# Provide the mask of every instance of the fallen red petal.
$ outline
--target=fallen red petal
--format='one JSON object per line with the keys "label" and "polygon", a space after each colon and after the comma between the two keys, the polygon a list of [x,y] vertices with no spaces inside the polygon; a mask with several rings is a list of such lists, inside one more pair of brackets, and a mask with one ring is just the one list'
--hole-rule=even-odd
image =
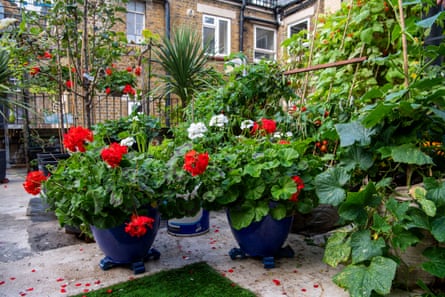
{"label": "fallen red petal", "polygon": [[274,284],[278,286],[281,285],[281,284],[280,280],[276,279],[273,279]]}
{"label": "fallen red petal", "polygon": [[63,287],[60,291],[62,293],[66,293],[66,291]]}
{"label": "fallen red petal", "polygon": [[21,292],[20,295],[21,296],[26,296],[26,293]]}
{"label": "fallen red petal", "polygon": [[16,278],[14,277],[10,277],[10,280],[16,280]]}
{"label": "fallen red petal", "polygon": [[305,292],[308,291],[304,288],[301,289],[302,292]]}
{"label": "fallen red petal", "polygon": [[89,292],[89,289],[84,289],[83,292],[85,293]]}
{"label": "fallen red petal", "polygon": [[318,284],[313,284],[315,285],[312,287],[317,288],[320,286]]}
{"label": "fallen red petal", "polygon": [[36,270],[34,269],[32,269],[31,272],[36,272]]}
{"label": "fallen red petal", "polygon": [[229,273],[233,273],[235,271],[233,269],[229,269],[228,271]]}
{"label": "fallen red petal", "polygon": [[99,280],[97,280],[93,283],[97,285],[101,283],[101,281]]}
{"label": "fallen red petal", "polygon": [[59,278],[55,280],[58,282],[64,281],[64,279],[63,278]]}
{"label": "fallen red petal", "polygon": [[85,286],[87,287],[91,285],[90,283],[86,283]]}
{"label": "fallen red petal", "polygon": [[25,290],[29,292],[34,290],[35,289],[31,287]]}
{"label": "fallen red petal", "polygon": [[5,283],[5,281],[0,281],[0,285],[6,284]]}
{"label": "fallen red petal", "polygon": [[75,286],[78,286],[76,287],[83,285],[80,283],[76,283]]}

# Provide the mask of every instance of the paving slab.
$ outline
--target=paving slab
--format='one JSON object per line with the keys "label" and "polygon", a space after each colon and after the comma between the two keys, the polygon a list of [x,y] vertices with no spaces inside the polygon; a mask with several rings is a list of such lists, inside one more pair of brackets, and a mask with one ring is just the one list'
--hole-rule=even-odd
{"label": "paving slab", "polygon": [[181,237],[169,235],[164,224],[160,229],[153,245],[161,254],[160,259],[145,262],[145,273],[135,275],[131,269],[124,267],[117,267],[104,271],[99,266],[99,262],[104,256],[95,243],[87,243],[62,229],[53,215],[44,211],[39,197],[27,194],[22,186],[26,173],[22,170],[8,170],[7,176],[10,182],[0,185],[0,297],[21,296],[66,296],[98,289],[120,282],[154,273],[163,270],[180,267],[196,262],[205,261],[235,283],[254,292],[258,296],[266,297],[287,296],[322,297],[345,297],[350,295],[332,282],[332,278],[339,270],[322,263],[323,248],[312,244],[302,235],[290,234],[286,243],[295,251],[295,257],[276,259],[274,269],[265,269],[261,260],[251,258],[232,260],[228,254],[231,248],[238,247],[230,231],[225,214],[221,212],[210,212],[210,232],[199,236]]}

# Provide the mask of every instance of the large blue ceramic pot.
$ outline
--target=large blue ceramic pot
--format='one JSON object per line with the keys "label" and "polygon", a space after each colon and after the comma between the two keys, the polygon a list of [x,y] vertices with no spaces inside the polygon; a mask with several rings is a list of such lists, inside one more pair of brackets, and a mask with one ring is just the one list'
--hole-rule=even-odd
{"label": "large blue ceramic pot", "polygon": [[129,264],[137,262],[143,262],[149,253],[149,252],[154,241],[160,225],[160,214],[158,210],[154,208],[150,208],[148,211],[148,216],[154,219],[153,228],[147,228],[147,233],[140,237],[133,237],[125,232],[125,224],[120,225],[113,228],[105,229],[101,229],[91,226],[91,229],[95,240],[99,247],[106,256],[106,262],[114,265],[119,264]]}
{"label": "large blue ceramic pot", "polygon": [[281,220],[275,220],[269,215],[265,216],[261,221],[253,223],[247,227],[237,230],[232,227],[230,221],[230,210],[228,210],[227,214],[231,230],[241,250],[246,254],[253,257],[273,257],[280,253],[290,231],[292,224],[293,216],[287,217]]}

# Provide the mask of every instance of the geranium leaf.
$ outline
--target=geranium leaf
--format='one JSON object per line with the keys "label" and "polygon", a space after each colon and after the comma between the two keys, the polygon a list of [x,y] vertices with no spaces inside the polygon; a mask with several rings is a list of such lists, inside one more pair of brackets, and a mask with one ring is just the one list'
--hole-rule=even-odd
{"label": "geranium leaf", "polygon": [[351,297],[370,297],[373,290],[379,294],[386,295],[390,293],[392,282],[396,272],[397,264],[394,260],[388,258],[377,256],[372,259],[369,267],[362,265],[349,265],[340,273],[334,276],[333,281],[339,286],[348,290]]}
{"label": "geranium leaf", "polygon": [[339,263],[344,262],[348,260],[351,252],[350,238],[346,232],[337,231],[329,237],[325,250],[323,260],[325,263],[335,268]]}
{"label": "geranium leaf", "polygon": [[123,202],[123,194],[121,189],[118,189],[114,191],[110,194],[110,205],[114,206],[112,207],[117,207],[121,205]]}
{"label": "geranium leaf", "polygon": [[345,190],[342,188],[346,183],[349,179],[349,175],[344,168],[338,167],[333,167],[335,168],[330,168],[324,172],[316,176],[315,179],[316,193],[320,200],[320,203],[329,204],[336,206],[340,204],[345,198],[346,194]]}
{"label": "geranium leaf", "polygon": [[395,147],[391,147],[391,156],[395,162],[420,165],[433,164],[432,158],[423,152],[417,147],[412,144],[405,144]]}
{"label": "geranium leaf", "polygon": [[294,181],[290,178],[286,176],[285,176],[277,180],[277,184],[273,185],[271,189],[271,193],[274,200],[288,200],[291,196],[292,194],[296,192],[296,185]]}
{"label": "geranium leaf", "polygon": [[252,176],[253,177],[259,177],[261,173],[263,166],[262,164],[252,164],[248,163],[244,168],[244,170],[243,174],[248,174]]}
{"label": "geranium leaf", "polygon": [[255,217],[255,209],[251,207],[248,207],[244,208],[242,207],[238,209],[230,209],[229,213],[231,226],[235,229],[239,230],[248,226],[251,224]]}
{"label": "geranium leaf", "polygon": [[353,233],[351,237],[351,244],[352,252],[351,250],[352,259],[352,263],[355,264],[371,259],[376,256],[381,256],[383,253],[383,249],[386,245],[383,239],[379,237],[376,241],[372,239],[370,230],[365,230]]}
{"label": "geranium leaf", "polygon": [[277,220],[279,220],[283,219],[288,215],[286,207],[283,204],[279,204],[275,207],[270,209],[270,213],[273,218]]}
{"label": "geranium leaf", "polygon": [[422,263],[422,268],[433,275],[440,278],[444,278],[445,276],[445,248],[441,247],[428,247],[428,248],[424,250],[423,255],[430,260],[430,261]]}

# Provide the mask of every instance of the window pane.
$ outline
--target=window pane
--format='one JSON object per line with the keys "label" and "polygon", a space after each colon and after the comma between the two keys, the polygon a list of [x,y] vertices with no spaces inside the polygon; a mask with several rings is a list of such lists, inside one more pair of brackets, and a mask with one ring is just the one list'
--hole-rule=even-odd
{"label": "window pane", "polygon": [[214,54],[215,50],[215,29],[206,27],[204,27],[203,32],[203,39],[204,45],[208,45],[208,48],[207,53],[210,54]]}
{"label": "window pane", "polygon": [[211,25],[215,24],[215,19],[211,17],[205,16],[204,19],[204,23],[207,24],[213,24]]}
{"label": "window pane", "polygon": [[135,34],[135,20],[134,15],[130,14],[128,14],[127,17],[127,34]]}
{"label": "window pane", "polygon": [[296,24],[291,26],[290,29],[290,36],[294,35],[303,30],[307,30],[307,22],[301,22],[303,23]]}
{"label": "window pane", "polygon": [[266,30],[259,28],[257,28],[256,33],[256,48],[266,49],[267,50],[274,50],[274,32],[272,31]]}
{"label": "window pane", "polygon": [[142,15],[137,14],[136,16],[135,33],[140,36],[143,29],[144,23],[144,16]]}
{"label": "window pane", "polygon": [[268,60],[273,60],[274,57],[273,54],[270,54],[259,52],[256,51],[254,55],[254,59],[257,60],[265,59]]}
{"label": "window pane", "polygon": [[135,11],[139,13],[143,13],[141,14],[145,13],[145,3],[141,2],[136,2],[135,7]]}
{"label": "window pane", "polygon": [[224,20],[220,20],[219,23],[219,36],[218,53],[221,54],[228,54],[228,43],[229,45],[228,36],[228,22]]}

